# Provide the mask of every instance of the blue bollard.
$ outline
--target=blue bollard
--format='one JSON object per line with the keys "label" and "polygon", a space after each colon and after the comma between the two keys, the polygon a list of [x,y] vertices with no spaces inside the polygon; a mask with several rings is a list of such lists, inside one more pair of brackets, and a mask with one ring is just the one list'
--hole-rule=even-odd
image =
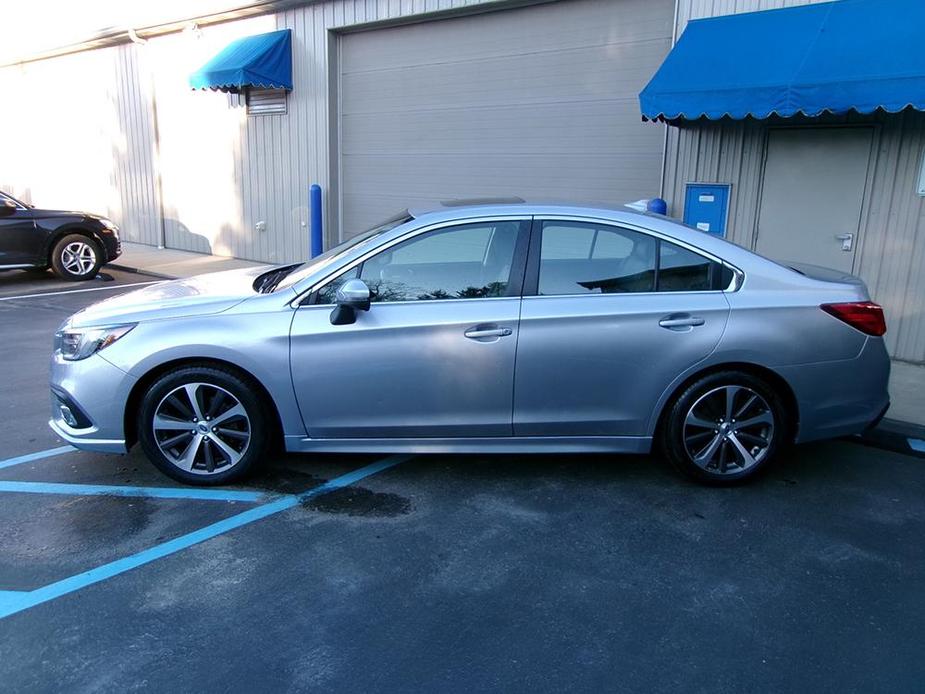
{"label": "blue bollard", "polygon": [[321,254],[323,249],[322,202],[322,192],[321,187],[317,184],[310,185],[310,257],[313,258]]}

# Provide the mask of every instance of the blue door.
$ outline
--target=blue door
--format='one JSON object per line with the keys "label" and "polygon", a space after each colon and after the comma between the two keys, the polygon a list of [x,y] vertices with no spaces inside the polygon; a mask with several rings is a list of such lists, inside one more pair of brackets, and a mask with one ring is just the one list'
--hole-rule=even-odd
{"label": "blue door", "polygon": [[683,221],[687,224],[708,233],[714,234],[721,237],[725,237],[729,190],[729,184],[712,184],[688,183],[686,189],[684,216]]}

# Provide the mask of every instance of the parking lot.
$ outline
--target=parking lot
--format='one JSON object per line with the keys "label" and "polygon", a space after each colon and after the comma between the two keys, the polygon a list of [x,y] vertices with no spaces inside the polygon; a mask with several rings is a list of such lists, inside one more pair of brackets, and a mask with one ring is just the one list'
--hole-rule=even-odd
{"label": "parking lot", "polygon": [[19,272],[0,274],[0,415],[0,681],[5,691],[193,690],[452,691],[685,690],[921,691],[925,682],[925,460],[843,440],[799,447],[759,482],[736,489],[708,489],[683,481],[656,457],[564,456],[280,456],[246,484],[224,490],[183,488],[150,467],[137,447],[127,456],[84,453],[65,447],[48,428],[47,364],[54,328],[79,308],[155,278],[109,269],[112,280],[75,285]]}

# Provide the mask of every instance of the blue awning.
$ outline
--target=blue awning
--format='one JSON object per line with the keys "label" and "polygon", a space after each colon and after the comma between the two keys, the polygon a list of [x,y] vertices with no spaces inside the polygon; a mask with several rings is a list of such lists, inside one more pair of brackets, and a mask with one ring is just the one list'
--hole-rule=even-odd
{"label": "blue awning", "polygon": [[235,40],[188,78],[192,89],[209,89],[227,92],[238,92],[247,87],[292,89],[291,30],[284,30],[251,36]]}
{"label": "blue awning", "polygon": [[806,115],[815,116],[826,112],[842,114],[852,111],[866,114],[879,109],[894,113],[909,107],[925,111],[925,52],[922,33],[925,26],[925,0],[840,0],[832,2],[703,19],[692,20],[651,81],[639,96],[644,120],[708,119]]}

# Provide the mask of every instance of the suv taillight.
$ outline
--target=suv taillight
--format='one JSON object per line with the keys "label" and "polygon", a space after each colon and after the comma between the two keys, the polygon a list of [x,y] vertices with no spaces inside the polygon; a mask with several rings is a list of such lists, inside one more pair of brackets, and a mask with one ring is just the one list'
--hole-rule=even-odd
{"label": "suv taillight", "polygon": [[882,336],[887,331],[882,306],[872,302],[852,302],[846,303],[824,304],[820,306],[822,310],[850,325],[863,333],[874,336]]}

